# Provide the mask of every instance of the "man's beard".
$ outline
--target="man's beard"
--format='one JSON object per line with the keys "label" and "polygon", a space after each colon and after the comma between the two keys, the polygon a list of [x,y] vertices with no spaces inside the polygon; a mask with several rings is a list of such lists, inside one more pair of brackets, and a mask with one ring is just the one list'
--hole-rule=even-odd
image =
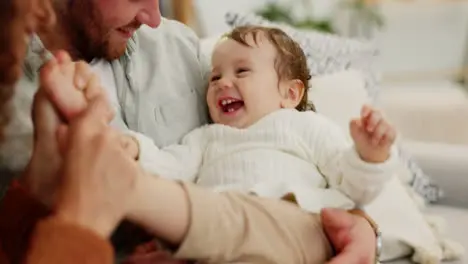
{"label": "man's beard", "polygon": [[75,57],[89,61],[95,58],[103,58],[107,60],[113,60],[118,58],[124,54],[126,50],[126,43],[111,43],[111,37],[112,29],[106,26],[99,11],[94,5],[94,1],[90,0],[76,0],[71,2],[68,8],[67,16],[65,20],[69,25],[68,29],[70,36],[71,43],[76,52]]}

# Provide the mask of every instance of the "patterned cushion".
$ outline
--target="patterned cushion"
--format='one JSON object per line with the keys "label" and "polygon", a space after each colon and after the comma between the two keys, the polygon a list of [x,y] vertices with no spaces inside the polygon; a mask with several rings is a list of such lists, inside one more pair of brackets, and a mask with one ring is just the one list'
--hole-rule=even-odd
{"label": "patterned cushion", "polygon": [[[250,25],[258,25],[270,27],[277,27],[283,30],[301,45],[307,57],[307,63],[312,76],[335,73],[348,69],[352,69],[360,71],[364,75],[366,89],[372,102],[376,103],[379,92],[379,77],[374,64],[379,53],[378,50],[372,43],[309,30],[301,30],[285,24],[277,23],[268,21],[254,14],[248,13],[244,14],[242,13],[230,12],[226,14],[226,22],[229,26],[234,27]],[[411,172],[411,179],[408,183],[411,187],[429,203],[436,203],[442,196],[442,191],[421,169],[413,160],[410,155],[400,148],[399,148],[401,159]]]}
{"label": "patterned cushion", "polygon": [[439,201],[443,196],[443,190],[437,185],[433,182],[429,176],[425,174],[419,166],[408,153],[399,148],[399,155],[402,161],[412,174],[409,183],[413,190],[421,196],[426,202],[431,203],[435,203]]}

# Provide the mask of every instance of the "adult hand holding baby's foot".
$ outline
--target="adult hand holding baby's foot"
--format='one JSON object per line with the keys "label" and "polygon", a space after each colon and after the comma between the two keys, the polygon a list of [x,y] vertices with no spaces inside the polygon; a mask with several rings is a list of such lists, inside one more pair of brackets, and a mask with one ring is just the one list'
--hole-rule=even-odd
{"label": "adult hand holding baby's foot", "polygon": [[39,90],[35,95],[31,114],[34,127],[34,138],[33,153],[26,170],[20,179],[34,197],[46,205],[49,206],[53,204],[55,200],[56,188],[59,183],[57,175],[62,161],[59,151],[59,146],[56,137],[56,131],[62,122],[57,114],[56,110],[43,91]]}
{"label": "adult hand holding baby's foot", "polygon": [[77,90],[75,83],[81,81],[86,80],[90,78],[90,71],[83,65],[72,63],[70,57],[64,52],[59,52],[57,57],[45,64],[40,73],[41,77],[41,87],[35,95],[31,114],[34,127],[34,145],[33,152],[26,171],[21,179],[35,197],[47,205],[53,204],[55,199],[55,192],[58,182],[57,173],[62,162],[61,156],[59,152],[60,147],[57,141],[57,132],[60,127],[64,127],[72,116],[85,109],[87,104],[82,91]]}
{"label": "adult hand holding baby's foot", "polygon": [[[48,62],[41,70],[41,87],[55,106],[66,123],[76,117],[86,109],[88,102],[100,96],[106,98],[105,90],[102,87],[98,76],[93,73],[89,65],[83,61],[73,62],[67,52],[61,51],[56,54],[55,58]],[[125,135],[121,135],[122,146],[132,158],[138,158],[139,149],[138,145],[132,137]],[[110,104],[108,104],[109,111],[112,111]]]}
{"label": "adult hand holding baby's foot", "polygon": [[104,90],[101,88],[98,76],[92,72],[88,64],[82,61],[73,62],[68,54],[60,50],[52,60],[45,64],[41,70],[41,87],[45,92],[65,120],[68,121],[84,111],[89,101],[98,96],[104,95]]}
{"label": "adult hand holding baby's foot", "polygon": [[389,158],[391,149],[396,137],[396,130],[383,116],[381,112],[370,106],[364,105],[361,111],[361,117],[351,121],[350,126],[351,135],[354,141],[356,149],[362,159],[367,162],[376,163],[380,163],[385,161]]}
{"label": "adult hand holding baby's foot", "polygon": [[65,221],[77,224],[94,231],[103,237],[108,238],[118,224],[128,212],[136,187],[139,174],[143,172],[135,161],[129,157],[125,151],[119,146],[120,136],[117,131],[108,126],[108,122],[113,118],[113,114],[109,112],[106,100],[102,97],[98,97],[90,101],[86,110],[71,121],[67,127],[67,148],[64,152],[61,174],[61,184],[59,190],[55,209],[56,215]]}
{"label": "adult hand holding baby's foot", "polygon": [[[112,108],[106,102],[106,97],[97,77],[85,62],[73,63],[66,52],[59,52],[56,57],[44,65],[40,73],[40,88],[35,96],[32,113],[34,128],[34,145],[33,154],[26,172],[21,179],[30,190],[33,195],[47,205],[52,205],[56,199],[55,195],[59,180],[57,173],[62,163],[62,158],[60,154],[60,150],[64,153],[68,147],[69,122],[79,117],[86,111],[90,102],[96,99],[103,101],[109,115],[112,116]],[[136,158],[138,154],[138,145],[132,138],[119,134],[121,146],[130,157]],[[106,113],[102,111],[97,113]]]}

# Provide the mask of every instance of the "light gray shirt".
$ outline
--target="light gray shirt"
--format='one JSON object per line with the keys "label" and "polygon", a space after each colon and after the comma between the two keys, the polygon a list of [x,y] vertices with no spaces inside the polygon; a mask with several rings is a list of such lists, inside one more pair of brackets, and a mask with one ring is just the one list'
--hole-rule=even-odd
{"label": "light gray shirt", "polygon": [[[129,42],[125,54],[120,58],[110,62],[114,73],[118,102],[120,107],[115,119],[112,124],[122,130],[130,130],[149,137],[157,148],[177,143],[186,133],[208,122],[208,115],[205,98],[209,65],[200,50],[199,40],[193,31],[181,23],[163,18],[161,25],[155,29],[144,26],[138,30]],[[6,136],[6,142],[0,150],[0,170],[20,172],[24,169],[31,155],[33,130],[30,116],[32,100],[38,86],[38,72],[44,60],[39,55],[44,49],[40,40],[36,35],[31,41],[24,66],[24,73],[17,85],[13,103],[13,116],[11,124],[7,127]],[[3,174],[0,178],[0,194],[8,181]]]}

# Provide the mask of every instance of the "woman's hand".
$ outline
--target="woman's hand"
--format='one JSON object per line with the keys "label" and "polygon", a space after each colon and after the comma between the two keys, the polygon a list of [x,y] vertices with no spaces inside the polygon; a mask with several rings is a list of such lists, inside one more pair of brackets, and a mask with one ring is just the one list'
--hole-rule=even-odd
{"label": "woman's hand", "polygon": [[141,171],[137,163],[120,145],[120,134],[109,127],[108,123],[113,115],[109,110],[105,99],[99,97],[91,101],[86,111],[70,122],[69,127],[60,127],[60,144],[65,144],[64,161],[61,176],[63,180],[56,209],[57,216],[62,219],[90,229],[107,239],[117,225],[127,213],[128,205],[132,199],[137,179]]}
{"label": "woman's hand", "polygon": [[322,221],[325,232],[327,235],[337,254],[328,264],[375,264],[376,248],[376,236],[374,230],[367,220],[360,216],[354,215],[344,210],[332,209],[324,209],[321,213]]}
{"label": "woman's hand", "polygon": [[52,206],[55,196],[55,190],[57,186],[57,175],[61,162],[61,157],[59,151],[59,146],[56,139],[56,132],[61,122],[53,106],[47,98],[45,93],[39,89],[34,98],[32,112],[32,119],[34,127],[34,143],[32,156],[27,167],[26,171],[21,179],[22,182],[36,199],[48,206]]}
{"label": "woman's hand", "polygon": [[89,71],[89,66],[82,62],[74,63],[66,53],[59,53],[56,58],[47,63],[41,70],[41,86],[35,98],[33,113],[35,132],[35,148],[25,180],[35,196],[48,205],[55,208],[58,217],[90,229],[106,238],[126,213],[126,204],[130,199],[135,180],[140,170],[134,159],[135,149],[124,149],[134,142],[107,126],[113,116],[113,112],[96,76]]}
{"label": "woman's hand", "polygon": [[[47,206],[52,206],[54,202],[56,190],[58,183],[57,173],[61,163],[61,157],[57,140],[57,131],[59,127],[65,125],[66,121],[64,113],[58,111],[57,100],[52,103],[51,98],[60,99],[59,104],[63,108],[69,107],[65,113],[70,117],[77,114],[76,112],[78,108],[82,111],[86,106],[83,93],[77,89],[85,89],[76,84],[86,83],[88,90],[87,95],[91,98],[100,94],[97,79],[91,74],[89,69],[85,64],[72,62],[68,55],[62,52],[57,54],[57,58],[50,61],[44,65],[41,71],[40,87],[34,98],[32,112],[32,119],[34,127],[34,143],[32,156],[25,173],[21,180],[29,190],[31,194]],[[71,93],[65,92],[72,89]]]}
{"label": "woman's hand", "polygon": [[[41,71],[41,87],[56,108],[58,112],[63,118],[66,123],[72,120],[83,112],[86,108],[90,100],[100,97],[107,101],[107,95],[102,87],[98,76],[93,73],[89,65],[84,61],[73,62],[67,52],[60,51],[56,55],[56,59],[51,60]],[[130,156],[137,159],[139,152],[138,142],[132,137],[128,135],[121,135],[121,144]],[[110,104],[108,104],[109,112],[111,108]]]}

